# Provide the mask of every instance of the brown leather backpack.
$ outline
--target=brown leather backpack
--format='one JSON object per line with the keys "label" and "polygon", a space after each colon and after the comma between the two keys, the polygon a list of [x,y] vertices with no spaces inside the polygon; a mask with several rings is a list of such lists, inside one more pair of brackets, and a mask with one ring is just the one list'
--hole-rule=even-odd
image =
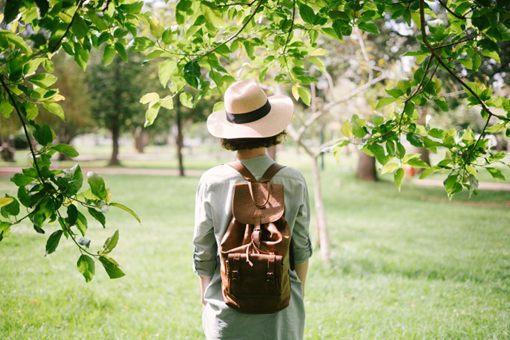
{"label": "brown leather backpack", "polygon": [[273,163],[258,182],[245,166],[240,161],[229,164],[241,174],[247,182],[236,184],[233,192],[232,209],[232,218],[222,239],[220,247],[222,288],[224,300],[228,305],[241,312],[248,313],[272,313],[287,307],[290,301],[290,279],[289,275],[290,259],[290,228],[284,217],[284,189],[282,184],[275,184],[270,182],[272,178],[283,166]]}

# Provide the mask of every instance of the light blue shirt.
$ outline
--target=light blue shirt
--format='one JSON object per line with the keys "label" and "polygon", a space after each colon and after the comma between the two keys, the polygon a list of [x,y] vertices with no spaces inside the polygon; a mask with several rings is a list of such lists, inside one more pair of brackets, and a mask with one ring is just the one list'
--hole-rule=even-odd
{"label": "light blue shirt", "polygon": [[[201,276],[213,277],[205,293],[206,304],[203,310],[202,320],[205,334],[208,339],[302,339],[304,330],[304,308],[301,292],[301,284],[295,272],[290,271],[291,285],[291,300],[288,307],[278,312],[270,314],[249,314],[239,313],[224,303],[221,288],[221,280],[218,251],[218,247],[231,219],[231,203],[234,184],[245,181],[236,170],[227,165],[219,165],[208,170],[200,177],[196,193],[193,264],[194,272]],[[274,176],[272,182],[284,184],[285,218],[290,225],[295,263],[303,263],[313,254],[309,234],[310,212],[309,195],[305,179],[299,171],[291,167],[285,167]],[[274,161],[268,155],[263,155],[241,161],[258,180]]]}

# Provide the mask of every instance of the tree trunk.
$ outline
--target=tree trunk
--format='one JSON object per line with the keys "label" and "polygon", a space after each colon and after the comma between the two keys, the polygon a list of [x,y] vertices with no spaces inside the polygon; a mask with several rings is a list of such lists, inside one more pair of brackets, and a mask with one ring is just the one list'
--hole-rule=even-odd
{"label": "tree trunk", "polygon": [[313,157],[313,168],[312,166],[313,179],[314,199],[316,214],[317,231],[320,247],[320,251],[321,257],[324,261],[328,262],[330,259],[330,244],[327,229],[326,217],[322,193],[321,187],[320,168],[318,160],[316,157]]}
{"label": "tree trunk", "polygon": [[361,179],[361,180],[374,182],[378,180],[376,168],[376,161],[374,157],[369,156],[363,152],[359,150],[359,157],[357,173],[357,177]]}
{"label": "tree trunk", "polygon": [[142,154],[144,153],[144,149],[148,142],[148,136],[146,130],[141,127],[137,127],[134,132],[134,144],[135,148],[138,153]]}
{"label": "tree trunk", "polygon": [[[428,149],[420,147],[419,149],[418,147],[418,151],[420,154],[420,159],[430,165],[430,152]],[[425,126],[426,122],[427,112],[426,108],[421,108],[419,111],[419,116],[418,123]],[[420,174],[423,170],[422,168],[418,168],[417,170],[416,168],[416,173]]]}
{"label": "tree trunk", "polygon": [[11,146],[9,142],[9,138],[5,138],[0,137],[0,156],[3,161],[10,162],[14,162],[15,160],[15,148]]}
{"label": "tree trunk", "polygon": [[[69,146],[74,138],[74,137],[71,136],[64,133],[61,133],[58,137],[59,143],[69,144]],[[59,153],[58,157],[58,161],[61,161],[72,160],[72,158],[62,153]]]}
{"label": "tree trunk", "polygon": [[111,157],[109,163],[110,166],[115,165],[120,165],[120,162],[118,157],[119,153],[119,143],[120,131],[120,127],[117,121],[112,121],[111,127],[112,143],[112,152]]}
{"label": "tree trunk", "polygon": [[185,175],[185,171],[183,161],[183,140],[182,121],[180,109],[180,105],[179,101],[177,101],[176,106],[176,123],[177,127],[176,144],[176,149],[178,161],[179,172],[179,176],[184,177]]}

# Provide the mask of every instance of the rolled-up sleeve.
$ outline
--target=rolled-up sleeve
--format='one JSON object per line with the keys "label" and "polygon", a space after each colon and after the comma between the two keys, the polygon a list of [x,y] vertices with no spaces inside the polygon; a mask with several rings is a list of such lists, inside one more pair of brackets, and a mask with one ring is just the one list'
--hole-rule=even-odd
{"label": "rolled-up sleeve", "polygon": [[200,276],[207,277],[212,277],[215,270],[217,258],[217,246],[214,233],[214,228],[212,219],[210,201],[208,195],[207,185],[201,177],[198,185],[195,200],[195,217],[193,243],[194,247],[193,258],[193,271]]}
{"label": "rolled-up sleeve", "polygon": [[299,208],[293,230],[292,241],[294,256],[294,261],[298,264],[304,262],[312,256],[312,249],[309,232],[310,218],[310,203],[308,190],[304,178],[302,178],[304,184],[302,192],[302,203]]}

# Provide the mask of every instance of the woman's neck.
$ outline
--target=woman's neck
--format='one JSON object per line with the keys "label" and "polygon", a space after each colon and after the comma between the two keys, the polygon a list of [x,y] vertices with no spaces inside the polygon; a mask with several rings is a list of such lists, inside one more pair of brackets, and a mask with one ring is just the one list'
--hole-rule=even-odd
{"label": "woman's neck", "polygon": [[265,155],[266,153],[266,148],[264,147],[254,149],[238,150],[236,155],[237,159],[241,160],[253,158],[258,156]]}

